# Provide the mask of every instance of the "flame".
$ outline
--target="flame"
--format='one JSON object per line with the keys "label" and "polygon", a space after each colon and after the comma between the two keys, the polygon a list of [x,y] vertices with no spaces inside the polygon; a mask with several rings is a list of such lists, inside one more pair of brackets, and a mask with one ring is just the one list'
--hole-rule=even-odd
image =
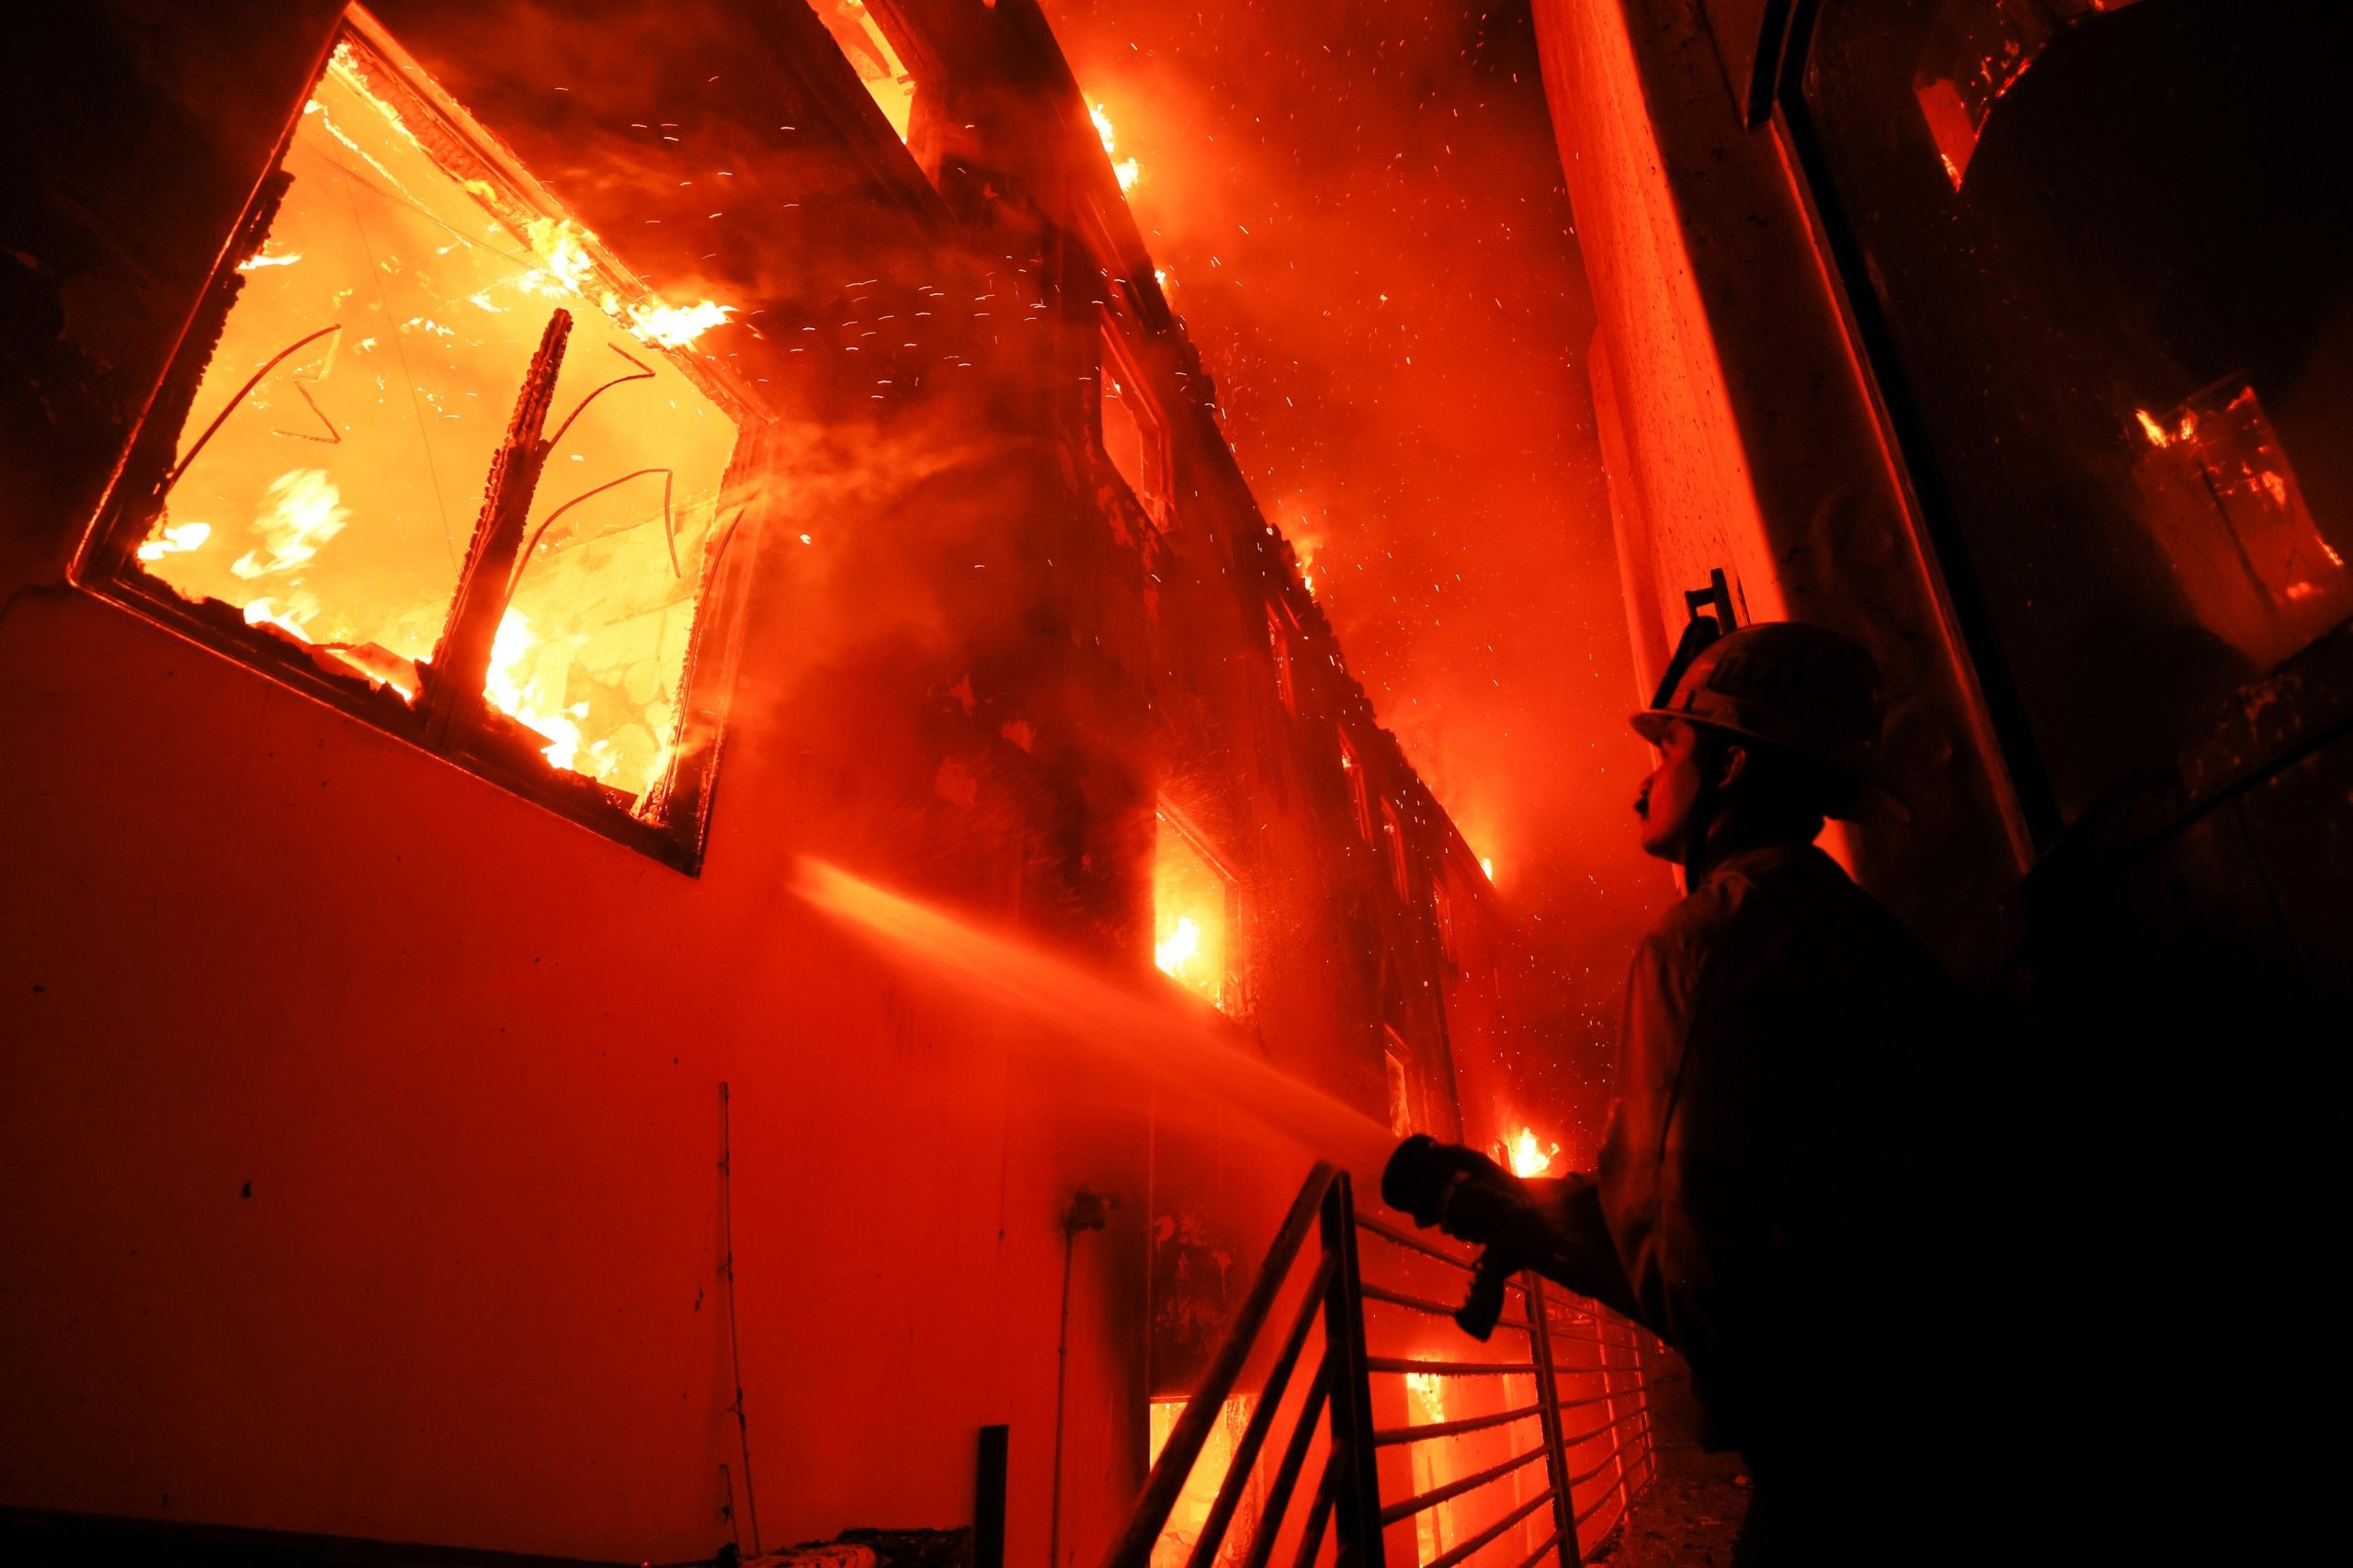
{"label": "flame", "polygon": [[264,268],[293,266],[303,259],[300,252],[275,256],[262,254],[257,254],[238,264],[235,270],[241,273],[247,273]]}
{"label": "flame", "polygon": [[577,718],[585,716],[586,704],[577,704],[574,712],[542,706],[524,684],[525,660],[540,642],[524,614],[508,608],[494,636],[483,693],[493,705],[551,741],[541,753],[555,767],[574,770],[581,749],[582,733]]}
{"label": "flame", "polygon": [[1222,1010],[1231,1006],[1226,986],[1233,971],[1229,912],[1232,889],[1224,875],[1196,842],[1164,812],[1157,816],[1153,880],[1155,968]]}
{"label": "flame", "polygon": [[[517,286],[544,298],[594,300],[598,309],[642,341],[666,348],[687,347],[711,327],[724,324],[738,308],[705,298],[688,305],[674,305],[652,291],[637,301],[624,301],[614,290],[597,287],[601,272],[588,247],[597,237],[568,217],[560,219],[536,218],[525,222],[527,240],[542,265],[521,275]],[[485,309],[496,310],[478,296],[471,301]]]}
{"label": "flame", "polygon": [[1485,878],[1492,885],[1495,881],[1495,862],[1492,858],[1483,856],[1478,858],[1478,863]]}
{"label": "flame", "polygon": [[652,303],[628,306],[630,330],[641,339],[664,347],[682,347],[694,342],[706,329],[724,324],[736,308],[705,299],[688,306],[675,306],[656,301]]}
{"label": "flame", "polygon": [[1141,172],[1139,161],[1132,155],[1121,160],[1118,155],[1115,130],[1104,106],[1098,103],[1090,107],[1090,119],[1106,154],[1110,159],[1120,189],[1123,196],[1131,191],[1140,181]]}
{"label": "flame", "polygon": [[2177,426],[2169,429],[2166,425],[2143,409],[2133,410],[2136,420],[2150,444],[2162,449],[2192,438],[2196,434],[2198,420],[2195,412],[2184,411]]}
{"label": "flame", "polygon": [[590,237],[570,218],[551,219],[542,217],[526,220],[526,237],[543,267],[522,275],[517,283],[530,291],[552,298],[566,293],[585,297],[596,269],[584,240]]}
{"label": "flame", "polygon": [[242,614],[247,625],[273,627],[304,642],[312,642],[307,628],[320,612],[321,605],[316,596],[299,588],[292,591],[282,603],[269,597],[258,597],[245,603]]}
{"label": "flame", "polygon": [[1537,1136],[1530,1128],[1524,1125],[1520,1133],[1506,1144],[1507,1163],[1514,1175],[1522,1177],[1540,1176],[1548,1170],[1560,1151],[1560,1145],[1554,1142],[1548,1150],[1540,1147]]}
{"label": "flame", "polygon": [[249,580],[267,575],[290,574],[315,559],[320,548],[344,529],[351,513],[341,505],[340,491],[323,470],[299,469],[278,475],[266,488],[271,510],[255,524],[268,554],[247,551],[229,568],[235,576]]}
{"label": "flame", "polygon": [[1188,978],[1188,971],[1199,953],[1200,931],[1197,922],[1189,915],[1178,916],[1175,928],[1167,937],[1155,943],[1154,959],[1156,967],[1172,977],[1183,980]]}
{"label": "flame", "polygon": [[138,547],[136,553],[139,560],[145,562],[158,561],[167,555],[192,551],[203,546],[209,540],[212,531],[210,523],[192,521],[182,524],[160,523],[154,534]]}

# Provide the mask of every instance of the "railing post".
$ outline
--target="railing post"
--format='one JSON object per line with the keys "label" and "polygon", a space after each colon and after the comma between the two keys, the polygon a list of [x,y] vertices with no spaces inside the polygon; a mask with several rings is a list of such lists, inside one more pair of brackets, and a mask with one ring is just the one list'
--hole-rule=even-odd
{"label": "railing post", "polygon": [[1600,1369],[1604,1419],[1608,1425],[1611,1446],[1610,1452],[1614,1476],[1613,1489],[1619,1492],[1621,1521],[1631,1505],[1631,1492],[1627,1480],[1624,1452],[1627,1434],[1618,1426],[1618,1401],[1610,1367],[1611,1326],[1597,1309],[1593,1314],[1596,1331],[1597,1365]]}
{"label": "railing post", "polygon": [[1529,1323],[1531,1345],[1537,1370],[1539,1416],[1552,1485],[1553,1511],[1558,1536],[1557,1550],[1560,1568],[1581,1568],[1581,1551],[1576,1533],[1575,1512],[1571,1492],[1559,1397],[1558,1376],[1553,1358],[1547,1308],[1539,1277],[1532,1272],[1523,1275],[1523,1305]]}
{"label": "railing post", "polygon": [[1330,1472],[1339,1482],[1334,1504],[1337,1568],[1384,1568],[1384,1552],[1368,1356],[1350,1179],[1344,1172],[1335,1177],[1326,1192],[1320,1215],[1322,1244],[1336,1263],[1324,1306],[1325,1351],[1330,1378]]}

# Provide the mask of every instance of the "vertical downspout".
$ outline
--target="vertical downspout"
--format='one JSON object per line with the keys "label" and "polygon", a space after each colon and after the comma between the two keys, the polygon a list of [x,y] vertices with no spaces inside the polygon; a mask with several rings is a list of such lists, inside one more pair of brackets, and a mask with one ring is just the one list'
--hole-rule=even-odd
{"label": "vertical downspout", "polygon": [[1062,1568],[1062,1505],[1063,1474],[1070,1306],[1075,1236],[1082,1231],[1102,1231],[1107,1225],[1108,1209],[1117,1205],[1117,1195],[1105,1197],[1082,1185],[1074,1195],[1070,1208],[1061,1222],[1065,1234],[1065,1263],[1061,1299],[1057,1357],[1057,1377],[1051,1502],[1049,1568]]}

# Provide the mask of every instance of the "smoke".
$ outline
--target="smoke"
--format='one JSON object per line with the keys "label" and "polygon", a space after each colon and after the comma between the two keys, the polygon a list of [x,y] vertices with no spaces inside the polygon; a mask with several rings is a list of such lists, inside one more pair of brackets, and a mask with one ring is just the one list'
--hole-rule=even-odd
{"label": "smoke", "polygon": [[[1598,1111],[1623,969],[1632,941],[1671,893],[1665,874],[1634,847],[1630,804],[1649,756],[1623,722],[1636,698],[1584,357],[1595,324],[1539,79],[1528,10],[1336,5],[1156,7],[1110,0],[1051,0],[1049,9],[1082,87],[1117,129],[1120,154],[1140,161],[1131,204],[1218,385],[1226,433],[1267,513],[1313,551],[1314,585],[1379,712],[1481,855],[1488,857],[1526,942],[1525,969],[1507,992],[1521,1027],[1522,1091],[1550,1099],[1521,1113],[1587,1118]],[[1590,1123],[1557,1129],[1572,1158],[1590,1158]]]}

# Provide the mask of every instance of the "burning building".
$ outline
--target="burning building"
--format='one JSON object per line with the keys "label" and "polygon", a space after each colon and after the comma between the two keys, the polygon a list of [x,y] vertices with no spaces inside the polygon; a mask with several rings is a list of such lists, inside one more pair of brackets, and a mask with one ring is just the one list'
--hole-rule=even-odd
{"label": "burning building", "polygon": [[1158,1413],[1188,1394],[1309,1157],[1410,1130],[1490,1140],[1457,1106],[1496,1107],[1494,896],[1478,861],[1373,717],[1281,534],[1261,517],[1218,432],[1216,394],[1156,282],[1100,129],[1029,0],[562,6],[272,0],[197,8],[110,0],[21,23],[9,74],[8,442],[0,699],[10,731],[5,1358],[0,1501],[23,1541],[76,1521],[151,1551],[321,1550],[324,1538],[640,1562],[824,1537],[846,1526],[967,1524],[995,1491],[1009,1554],[1094,1561],[1142,1480]]}

